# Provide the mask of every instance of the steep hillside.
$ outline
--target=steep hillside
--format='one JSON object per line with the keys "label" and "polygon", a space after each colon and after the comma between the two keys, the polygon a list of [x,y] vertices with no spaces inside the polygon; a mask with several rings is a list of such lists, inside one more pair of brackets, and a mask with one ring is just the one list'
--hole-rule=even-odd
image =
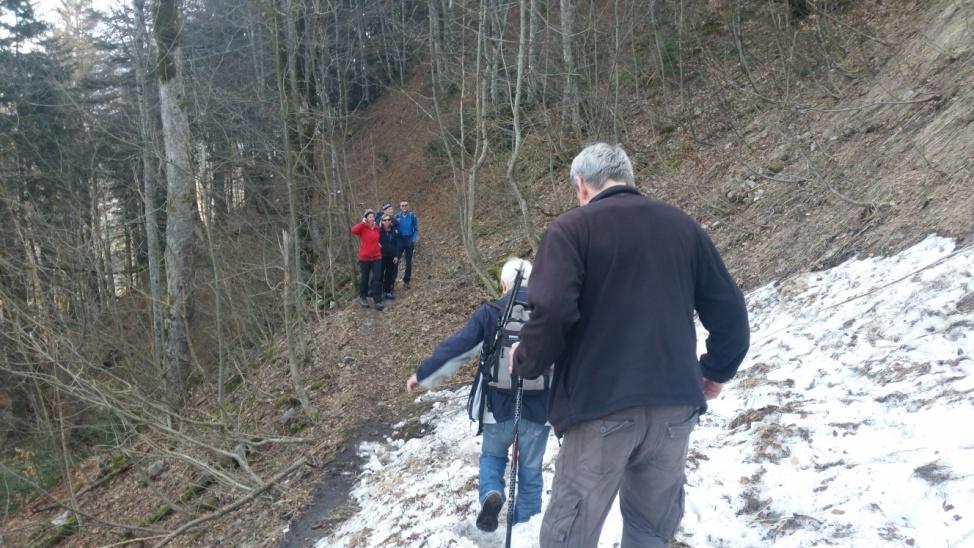
{"label": "steep hillside", "polygon": [[[887,44],[875,52],[875,74],[851,81],[838,99],[830,97],[801,107],[786,117],[762,114],[741,121],[740,130],[726,135],[691,159],[696,167],[672,177],[650,177],[651,184],[667,189],[705,187],[697,196],[675,191],[681,202],[692,203],[700,221],[707,224],[743,282],[748,287],[795,272],[831,266],[855,254],[890,253],[935,231],[965,239],[974,227],[974,122],[969,105],[974,104],[974,56],[971,6],[960,2],[919,2],[896,14],[896,24],[881,25]],[[918,21],[916,28],[903,21]]]}
{"label": "steep hillside", "polygon": [[[970,85],[974,76],[974,14],[970,5],[951,1],[852,5],[843,15],[846,30],[859,39],[854,57],[864,65],[855,74],[843,72],[840,65],[795,81],[793,96],[766,97],[761,65],[752,66],[755,89],[739,88],[740,82],[702,79],[685,100],[694,106],[688,121],[661,120],[665,97],[631,97],[625,102],[627,129],[622,140],[633,158],[638,186],[646,193],[682,207],[708,227],[742,285],[750,287],[803,270],[827,267],[856,254],[890,253],[935,231],[964,239],[974,230],[974,88]],[[436,266],[455,256],[456,198],[441,161],[428,155],[429,143],[438,139],[428,103],[428,83],[413,79],[410,89],[392,92],[379,101],[357,133],[350,162],[365,181],[361,186],[367,204],[408,195],[435,231],[427,249]],[[574,205],[566,184],[568,165],[582,142],[613,139],[611,135],[585,134],[576,142],[554,136],[540,113],[528,118],[534,130],[526,139],[519,175],[537,226]],[[486,257],[491,260],[526,249],[512,240],[516,209],[505,180],[506,157],[499,153],[483,170],[478,220]],[[855,21],[867,22],[881,37],[857,33]],[[827,91],[816,83],[824,77],[837,80]]]}

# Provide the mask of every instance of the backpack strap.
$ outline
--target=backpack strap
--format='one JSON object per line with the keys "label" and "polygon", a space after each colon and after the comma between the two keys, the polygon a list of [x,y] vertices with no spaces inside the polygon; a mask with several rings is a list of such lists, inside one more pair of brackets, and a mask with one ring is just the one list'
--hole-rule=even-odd
{"label": "backpack strap", "polygon": [[487,402],[487,383],[484,377],[479,370],[478,370],[469,395],[467,406],[468,417],[473,421],[478,422],[478,427],[476,435],[480,435],[483,431],[483,420]]}

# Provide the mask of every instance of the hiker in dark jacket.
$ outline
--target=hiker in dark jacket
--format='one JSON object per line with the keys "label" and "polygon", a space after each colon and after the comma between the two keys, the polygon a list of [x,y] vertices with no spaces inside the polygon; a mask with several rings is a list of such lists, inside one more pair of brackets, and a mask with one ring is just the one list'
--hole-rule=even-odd
{"label": "hiker in dark jacket", "polygon": [[[549,421],[564,441],[557,462],[551,500],[544,516],[540,538],[541,547],[588,547],[597,545],[604,518],[618,492],[624,522],[622,547],[667,547],[683,517],[684,469],[690,433],[707,404],[735,374],[749,347],[749,327],[744,299],[706,232],[680,209],[642,196],[634,187],[633,169],[623,148],[601,143],[587,147],[572,161],[571,176],[580,206],[552,221],[539,244],[529,297],[532,313],[515,347],[513,373],[528,377],[539,374],[554,361]],[[697,359],[694,310],[709,333],[706,353]]]}
{"label": "hiker in dark jacket", "polygon": [[405,264],[404,270],[403,281],[404,287],[408,289],[411,280],[412,272],[412,262],[415,245],[419,237],[419,226],[418,219],[414,211],[411,212],[408,201],[403,200],[400,204],[400,211],[395,214],[394,219],[400,232],[401,244],[400,252]]}
{"label": "hiker in dark jacket", "polygon": [[359,237],[360,244],[357,257],[360,268],[359,303],[364,307],[368,307],[367,295],[371,292],[375,308],[381,311],[384,307],[381,290],[381,263],[382,256],[379,241],[379,229],[375,221],[375,212],[371,209],[367,209],[363,214],[362,220],[351,228],[351,232]]}
{"label": "hiker in dark jacket", "polygon": [[382,263],[382,285],[383,297],[386,299],[394,299],[393,286],[397,273],[397,267],[400,248],[400,238],[399,233],[393,224],[393,217],[389,214],[384,214],[382,218],[381,225],[379,231],[380,237],[379,242],[381,247]]}
{"label": "hiker in dark jacket", "polygon": [[[498,321],[511,297],[510,291],[519,268],[523,268],[523,281],[515,302],[524,303],[528,297],[528,280],[531,270],[530,262],[520,259],[510,259],[505,264],[501,272],[502,297],[478,307],[464,327],[438,345],[431,356],[422,362],[414,375],[407,381],[406,388],[411,394],[418,385],[429,389],[453,375],[471,358],[479,354],[485,341],[493,341]],[[504,473],[508,460],[508,451],[513,442],[514,397],[511,392],[487,387],[486,398],[486,410],[483,417],[483,440],[480,464],[479,498],[481,509],[476,522],[478,528],[492,532],[497,526],[499,513],[504,503]],[[518,485],[514,519],[516,523],[524,522],[541,511],[542,475],[542,462],[550,428],[546,424],[546,402],[549,392],[545,389],[532,392],[525,392],[522,401],[522,419],[519,426]]]}
{"label": "hiker in dark jacket", "polygon": [[387,214],[392,220],[392,225],[397,231],[399,227],[398,222],[395,218],[396,214],[391,203],[386,202],[381,205],[376,217],[377,223],[381,223],[381,221]]}

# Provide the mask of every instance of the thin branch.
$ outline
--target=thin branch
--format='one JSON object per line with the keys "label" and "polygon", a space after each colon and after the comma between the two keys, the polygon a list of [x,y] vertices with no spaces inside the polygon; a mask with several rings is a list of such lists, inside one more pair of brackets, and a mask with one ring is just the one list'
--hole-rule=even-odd
{"label": "thin branch", "polygon": [[206,522],[218,518],[243,506],[274,485],[298,468],[307,462],[309,456],[303,456],[286,469],[275,476],[267,482],[255,489],[247,496],[231,504],[225,506],[215,511],[186,523],[168,535],[154,547],[160,548],[166,545],[177,536]]}
{"label": "thin branch", "polygon": [[6,473],[16,477],[20,480],[28,484],[44,496],[50,499],[59,507],[79,515],[95,523],[109,527],[119,529],[158,534],[165,532],[162,530],[139,526],[129,525],[116,523],[100,519],[91,514],[79,510],[64,502],[57,498],[41,486],[28,477],[21,474],[0,462],[0,466]]}

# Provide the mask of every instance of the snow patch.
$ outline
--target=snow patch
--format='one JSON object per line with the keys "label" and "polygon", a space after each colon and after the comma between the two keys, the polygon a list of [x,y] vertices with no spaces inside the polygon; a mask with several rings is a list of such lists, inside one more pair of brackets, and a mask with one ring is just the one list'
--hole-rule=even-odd
{"label": "snow patch", "polygon": [[[974,293],[974,248],[956,249],[953,240],[933,236],[895,256],[852,260],[827,271],[809,273],[762,287],[747,296],[752,326],[752,348],[737,377],[726,386],[692,436],[687,468],[687,511],[676,539],[692,546],[766,546],[801,547],[819,545],[869,546],[904,544],[919,546],[957,546],[974,544],[974,325],[974,311],[964,312],[957,304]],[[468,388],[423,394],[420,400],[436,402],[420,419],[429,434],[421,438],[361,444],[360,451],[367,461],[352,495],[361,510],[316,547],[377,546],[484,547],[504,544],[506,507],[498,531],[487,534],[476,529],[479,440],[465,410]],[[514,527],[513,546],[537,547],[541,516]],[[615,547],[621,538],[622,522],[616,502],[604,526],[599,546]],[[558,445],[552,436],[546,451],[543,505],[547,505]]]}

